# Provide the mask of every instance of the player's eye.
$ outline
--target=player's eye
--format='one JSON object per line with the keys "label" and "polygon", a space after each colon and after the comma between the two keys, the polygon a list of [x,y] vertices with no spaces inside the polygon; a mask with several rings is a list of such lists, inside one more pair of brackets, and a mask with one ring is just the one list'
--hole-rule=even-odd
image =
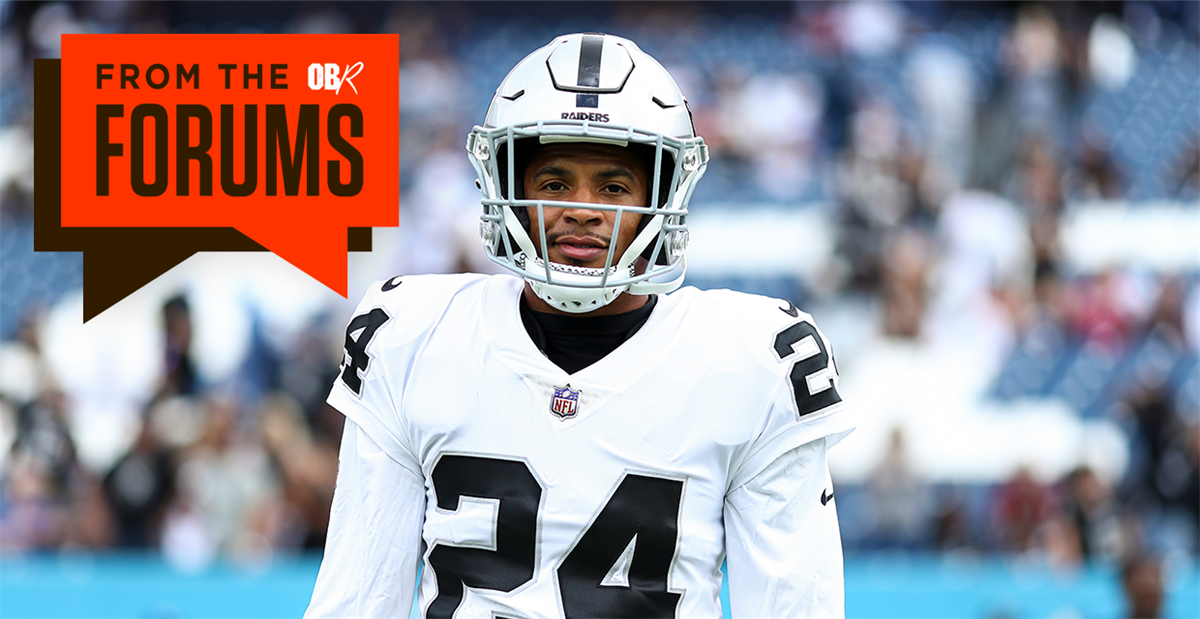
{"label": "player's eye", "polygon": [[610,184],[605,186],[602,190],[603,192],[616,194],[623,193],[627,193],[627,190],[623,186],[616,184]]}
{"label": "player's eye", "polygon": [[566,185],[558,181],[552,181],[545,183],[542,187],[542,191],[558,192],[566,189]]}

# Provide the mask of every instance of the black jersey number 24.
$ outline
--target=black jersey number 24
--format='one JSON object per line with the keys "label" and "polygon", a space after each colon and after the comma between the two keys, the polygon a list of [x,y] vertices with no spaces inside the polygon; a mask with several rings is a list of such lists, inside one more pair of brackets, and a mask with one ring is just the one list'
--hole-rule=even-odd
{"label": "black jersey number 24", "polygon": [[[681,595],[668,590],[668,575],[677,545],[679,509],[684,483],[680,480],[627,473],[597,515],[554,571],[566,617],[673,617]],[[537,559],[538,517],[543,489],[526,462],[487,456],[446,454],[438,460],[431,475],[439,510],[458,511],[462,497],[497,500],[493,547],[485,548],[435,544],[427,557],[439,592],[426,611],[427,617],[452,617],[464,599],[464,587],[511,592],[533,579]]]}

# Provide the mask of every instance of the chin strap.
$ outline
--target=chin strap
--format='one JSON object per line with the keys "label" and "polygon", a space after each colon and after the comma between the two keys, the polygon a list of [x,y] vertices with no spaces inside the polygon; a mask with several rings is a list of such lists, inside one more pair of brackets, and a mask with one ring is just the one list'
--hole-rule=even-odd
{"label": "chin strap", "polygon": [[[587,313],[613,302],[623,292],[637,295],[652,294],[664,294],[674,291],[682,284],[686,271],[686,259],[681,259],[675,275],[666,281],[645,280],[624,286],[608,287],[583,287],[549,284],[527,279],[534,293],[553,307],[569,313]],[[573,267],[551,263],[551,270],[557,273],[562,282],[572,281],[579,282],[599,280],[602,269]],[[544,265],[540,258],[534,258],[534,264]],[[610,270],[610,277],[614,274],[616,267]],[[521,263],[526,258],[521,255]]]}
{"label": "chin strap", "polygon": [[572,288],[529,281],[532,289],[537,296],[555,308],[568,313],[587,313],[608,305],[624,291],[619,288],[590,289],[578,288]]}
{"label": "chin strap", "polygon": [[628,286],[627,292],[637,295],[646,294],[665,294],[673,291],[679,288],[683,283],[686,271],[686,257],[681,257],[680,261],[675,270],[677,270],[677,275],[666,281],[655,281],[672,274],[668,273],[653,279],[636,282]]}
{"label": "chin strap", "polygon": [[[570,313],[583,313],[592,311],[610,303],[629,287],[628,285],[603,287],[597,286],[604,273],[604,269],[571,266],[550,262],[549,266],[553,279],[557,282],[553,284],[527,279],[534,293],[555,308]],[[516,262],[519,267],[528,271],[544,272],[547,267],[546,262],[539,257],[530,257],[522,251],[516,258]],[[615,266],[607,270],[610,278],[620,272]],[[627,276],[634,276],[633,268],[629,268]]]}

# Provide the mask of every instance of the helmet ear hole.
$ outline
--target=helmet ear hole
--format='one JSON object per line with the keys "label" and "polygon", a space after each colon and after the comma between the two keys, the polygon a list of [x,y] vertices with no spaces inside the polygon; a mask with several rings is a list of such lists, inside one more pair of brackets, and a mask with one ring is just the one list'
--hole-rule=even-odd
{"label": "helmet ear hole", "polygon": [[[514,163],[513,176],[515,183],[513,195],[509,196],[508,177],[508,156],[509,150],[506,142],[498,142],[496,150],[497,168],[499,175],[498,180],[501,192],[501,197],[511,200],[517,200],[524,199],[524,174],[533,153],[538,145],[536,139],[526,138],[515,140],[513,149],[514,153]],[[524,219],[523,224],[528,225],[528,218]]]}
{"label": "helmet ear hole", "polygon": [[[666,207],[670,194],[672,175],[674,168],[674,158],[671,152],[664,149],[662,155],[662,160],[659,166],[657,176],[660,180],[658,189],[657,204],[660,209]],[[639,143],[631,143],[626,147],[643,161],[643,166],[647,173],[647,192],[652,191],[655,177],[654,170],[654,164],[656,149],[655,145]],[[645,220],[639,225],[639,232],[645,224]]]}
{"label": "helmet ear hole", "polygon": [[[671,193],[671,182],[675,166],[673,154],[664,149],[662,155],[662,159],[658,169],[657,176],[659,183],[657,204],[659,208],[667,208]],[[648,173],[648,183],[647,192],[652,191],[655,176],[653,172],[656,147],[651,145],[634,143],[629,145],[629,149],[640,156]],[[665,265],[670,263],[666,245],[666,238],[664,244],[654,264]],[[639,255],[647,261],[651,260],[656,242],[651,242]],[[660,216],[643,216],[637,227],[637,233],[641,233],[650,222],[652,218]]]}
{"label": "helmet ear hole", "polygon": [[[524,174],[533,153],[537,145],[535,139],[527,138],[515,140],[513,150],[515,154],[514,161],[513,177],[515,181],[513,195],[509,196],[508,177],[508,156],[509,150],[506,142],[498,143],[496,148],[497,168],[499,175],[498,179],[502,197],[512,200],[519,200],[524,199]],[[531,233],[531,221],[527,207],[512,207],[518,221],[527,233]],[[496,250],[497,255],[503,256],[507,255],[503,243],[498,243]],[[512,234],[508,233],[509,241],[512,247],[518,247],[517,240]]]}

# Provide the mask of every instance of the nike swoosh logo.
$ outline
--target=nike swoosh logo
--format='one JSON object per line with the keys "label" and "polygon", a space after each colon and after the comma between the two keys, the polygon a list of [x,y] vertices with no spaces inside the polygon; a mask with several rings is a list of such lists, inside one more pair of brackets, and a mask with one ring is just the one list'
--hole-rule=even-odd
{"label": "nike swoosh logo", "polygon": [[780,310],[789,315],[793,317],[799,317],[799,311],[792,301],[788,300],[788,308],[779,307]]}
{"label": "nike swoosh logo", "polygon": [[827,495],[825,490],[823,488],[822,494],[820,498],[822,505],[827,505],[828,502],[834,498],[834,493],[830,491]]}

